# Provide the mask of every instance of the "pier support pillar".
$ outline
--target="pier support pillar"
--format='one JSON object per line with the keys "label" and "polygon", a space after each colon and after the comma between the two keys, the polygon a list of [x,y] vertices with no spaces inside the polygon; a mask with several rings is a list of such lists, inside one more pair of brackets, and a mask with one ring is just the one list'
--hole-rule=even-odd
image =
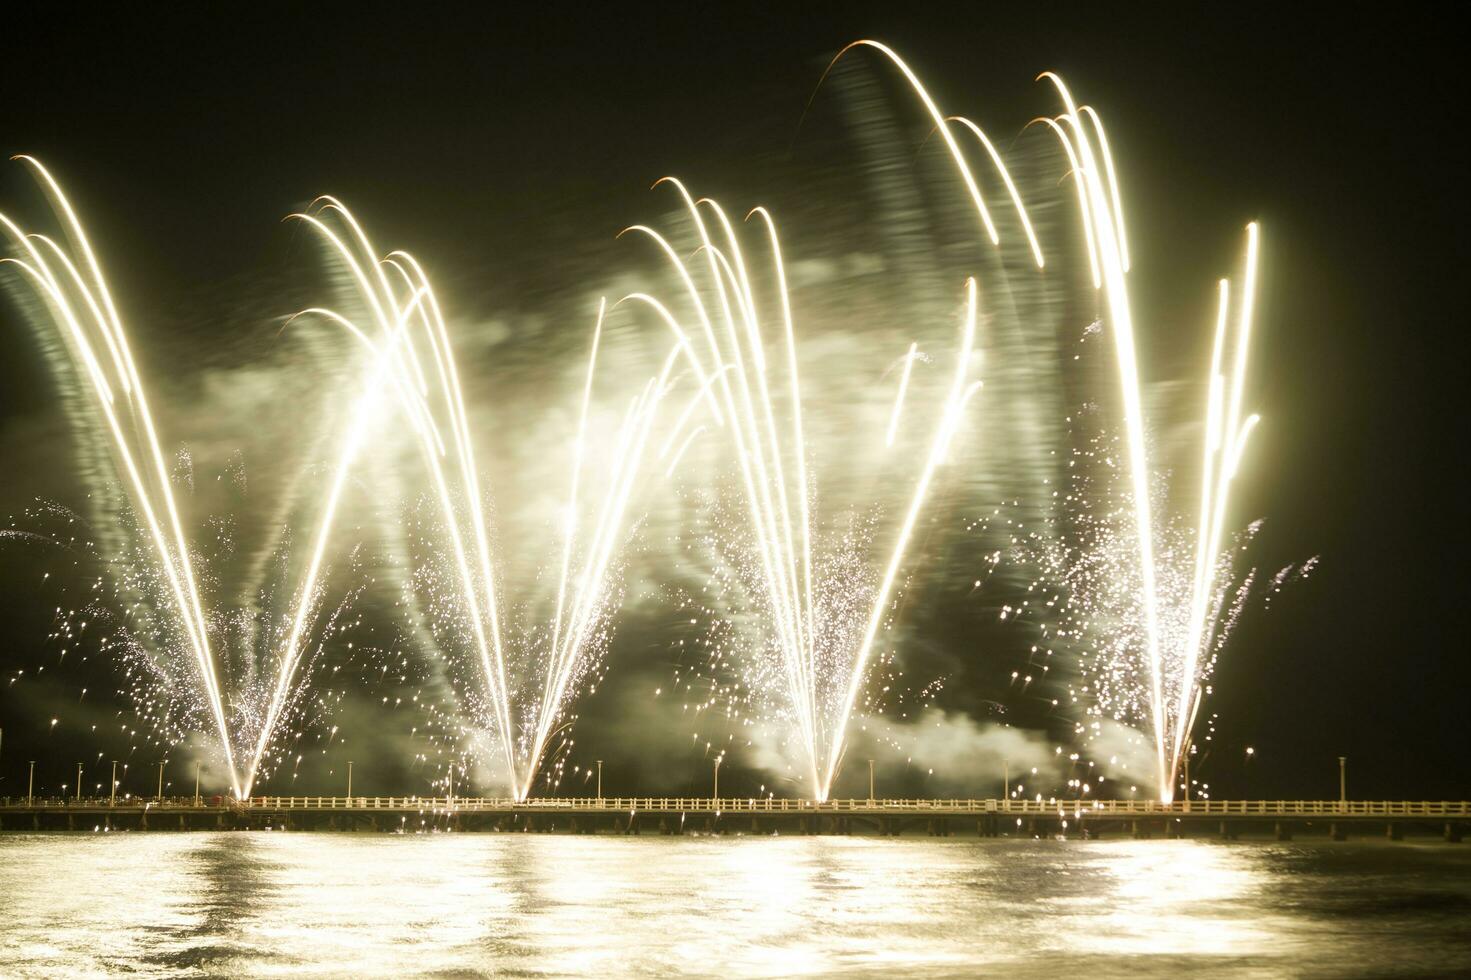
{"label": "pier support pillar", "polygon": [[1337,841],[1347,841],[1347,824],[1340,822],[1336,822],[1330,825],[1330,835],[1332,840]]}
{"label": "pier support pillar", "polygon": [[1462,831],[1460,827],[1453,823],[1447,822],[1444,826],[1444,841],[1452,843],[1458,843],[1462,842]]}
{"label": "pier support pillar", "polygon": [[[71,831],[75,830],[74,814],[68,813],[67,816],[67,830]],[[1449,825],[1447,825],[1448,829],[1449,831]]]}
{"label": "pier support pillar", "polygon": [[1291,825],[1284,821],[1278,821],[1275,825],[1276,839],[1279,841],[1291,841],[1293,837]]}
{"label": "pier support pillar", "polygon": [[1403,839],[1403,829],[1401,825],[1397,823],[1391,822],[1386,826],[1386,835],[1388,840],[1398,841]]}
{"label": "pier support pillar", "polygon": [[1222,820],[1219,824],[1219,838],[1222,840],[1236,840],[1237,834],[1232,824],[1228,821]]}
{"label": "pier support pillar", "polygon": [[1135,820],[1131,822],[1131,832],[1134,839],[1139,840],[1149,839],[1150,835],[1149,828],[1147,822],[1140,820]]}

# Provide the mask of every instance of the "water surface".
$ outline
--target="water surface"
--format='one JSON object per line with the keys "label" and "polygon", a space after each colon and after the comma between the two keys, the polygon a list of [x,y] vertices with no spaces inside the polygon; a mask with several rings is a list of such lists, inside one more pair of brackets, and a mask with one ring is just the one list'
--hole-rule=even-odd
{"label": "water surface", "polygon": [[933,840],[825,837],[685,838],[467,834],[415,836],[237,833],[0,834],[0,976],[249,976],[679,975],[785,976],[799,974],[1055,977],[1226,976],[1437,976],[1471,971],[1471,846],[1416,843]]}

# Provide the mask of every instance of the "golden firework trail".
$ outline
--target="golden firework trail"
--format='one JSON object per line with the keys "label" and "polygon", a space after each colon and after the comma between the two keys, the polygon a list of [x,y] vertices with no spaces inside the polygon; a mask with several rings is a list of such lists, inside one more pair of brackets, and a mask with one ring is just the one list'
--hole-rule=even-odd
{"label": "golden firework trail", "polygon": [[109,432],[136,509],[162,569],[170,597],[188,640],[237,797],[241,792],[216,664],[210,644],[199,590],[160,443],[141,378],[120,316],[85,230],[60,185],[37,159],[18,155],[42,185],[72,249],[68,249],[46,234],[28,232],[0,213],[0,224],[24,257],[3,257],[0,262],[17,266],[34,286],[52,315],[66,345],[79,360]]}
{"label": "golden firework trail", "polygon": [[[148,535],[196,664],[236,797],[247,797],[259,777],[272,739],[293,698],[327,563],[328,549],[347,481],[385,394],[390,390],[418,438],[444,519],[497,731],[516,796],[526,796],[595,627],[617,548],[665,399],[676,385],[677,344],[626,412],[589,526],[580,543],[578,518],[587,424],[605,308],[600,306],[584,390],[572,468],[554,623],[538,705],[528,723],[531,736],[520,759],[493,573],[494,563],[465,403],[445,321],[427,276],[413,256],[399,250],[379,260],[361,226],[340,202],[325,196],[295,218],[313,227],[342,262],[373,321],[371,333],[328,308],[310,308],[296,316],[322,316],[346,328],[372,352],[322,503],[307,565],[271,678],[260,727],[244,757],[237,754],[200,593],[158,435],[125,329],[80,221],[55,179],[33,158],[21,157],[45,188],[77,257],[47,235],[28,232],[2,213],[0,223],[21,254],[0,261],[18,267],[42,298],[88,381],[109,433],[136,511]],[[684,437],[670,470],[701,429]],[[454,506],[456,492],[466,505],[467,518]],[[689,420],[695,407],[693,398],[679,418]],[[658,456],[668,456],[674,433]]]}
{"label": "golden firework trail", "polygon": [[[439,507],[483,675],[494,727],[515,798],[525,798],[530,790],[588,646],[610,585],[610,575],[641,473],[645,468],[661,406],[675,386],[673,371],[684,345],[676,344],[627,409],[613,442],[612,463],[600,478],[589,528],[580,523],[588,419],[607,304],[600,302],[585,379],[569,476],[554,614],[537,703],[519,711],[508,679],[495,572],[497,565],[485,519],[482,488],[464,396],[446,322],[425,271],[410,254],[396,250],[380,260],[353,215],[337,201],[325,197],[310,212],[293,216],[317,229],[346,263],[358,290],[377,323],[377,338],[337,312],[320,308],[304,311],[341,324],[374,353],[370,362],[382,371],[418,442]],[[524,743],[517,738],[520,731],[530,732]],[[463,500],[469,519],[455,504]]]}
{"label": "golden firework trail", "polygon": [[[291,628],[277,662],[261,729],[241,765],[227,720],[227,707],[187,541],[143,383],[131,352],[128,337],[84,229],[59,184],[39,162],[29,157],[18,157],[32,168],[45,190],[80,261],[49,236],[26,232],[2,214],[0,222],[25,257],[0,259],[21,269],[45,301],[75,358],[80,361],[108,429],[136,511],[150,539],[195,660],[236,797],[250,794],[277,723],[290,701],[316,599],[332,529],[348,474],[361,447],[382,386],[385,366],[381,361],[371,368],[344,439],[324,503],[306,574],[296,599]],[[398,315],[401,320],[420,304],[416,299]]]}
{"label": "golden firework trail", "polygon": [[[765,322],[740,238],[722,205],[708,198],[695,199],[678,179],[664,178],[654,186],[668,184],[678,192],[700,240],[694,261],[687,263],[660,232],[642,224],[627,229],[651,239],[676,273],[699,328],[690,332],[664,303],[642,292],[626,297],[651,307],[693,355],[702,389],[716,396],[711,410],[726,421],[772,629],[779,648],[787,695],[805,758],[808,782],[816,799],[826,798],[841,762],[844,734],[913,532],[935,474],[951,445],[965,406],[980,383],[969,381],[977,316],[977,287],[973,278],[966,283],[967,305],[955,359],[955,373],[934,426],[931,444],[886,559],[883,577],[866,604],[865,628],[843,676],[824,678],[818,657],[820,623],[814,598],[812,484],[808,469],[794,324],[781,247],[774,219],[764,207],[753,208],[746,220],[759,219],[765,235],[781,322],[774,328]],[[785,373],[787,418],[781,419],[774,390],[783,382],[777,373]],[[825,708],[824,692],[831,685],[840,692],[836,710]],[[716,303],[713,315],[696,281],[699,274]],[[780,349],[772,352],[766,337],[779,329]],[[906,361],[905,382],[916,350],[912,347]]]}
{"label": "golden firework trail", "polygon": [[1048,71],[1039,77],[1053,84],[1065,109],[1061,114],[1036,120],[1052,130],[1066,155],[1076,192],[1094,287],[1102,292],[1116,355],[1137,547],[1147,660],[1150,675],[1149,712],[1155,746],[1156,776],[1163,801],[1170,802],[1201,694],[1198,674],[1204,650],[1210,646],[1220,609],[1216,597],[1225,572],[1220,561],[1231,486],[1258,416],[1244,415],[1242,406],[1255,300],[1259,235],[1256,223],[1248,224],[1244,282],[1236,318],[1230,317],[1231,289],[1227,280],[1220,280],[1217,319],[1208,376],[1199,518],[1195,528],[1196,552],[1189,602],[1189,627],[1179,649],[1165,649],[1160,607],[1172,597],[1162,595],[1157,574],[1150,481],[1151,473],[1137,344],[1127,279],[1130,261],[1117,174],[1100,115],[1088,105],[1078,107],[1061,77]]}
{"label": "golden firework trail", "polygon": [[[277,655],[261,725],[248,752],[238,755],[200,590],[154,419],[122,320],[84,228],[60,186],[37,160],[17,157],[33,172],[53,206],[65,243],[0,217],[16,253],[0,262],[16,267],[47,308],[103,419],[124,485],[160,571],[167,601],[183,633],[237,796],[250,795],[279,724],[295,696],[342,494],[381,404],[391,398],[415,437],[441,517],[491,717],[515,797],[527,796],[607,605],[613,568],[642,476],[654,460],[670,475],[707,427],[696,420],[704,407],[731,447],[786,689],[814,797],[825,800],[841,765],[845,734],[918,519],[971,396],[980,286],[969,278],[954,373],[932,422],[928,443],[864,616],[864,630],[841,677],[823,676],[814,583],[812,499],[793,315],[777,226],[765,207],[750,210],[745,221],[759,220],[780,322],[771,324],[734,224],[716,201],[694,198],[674,177],[661,179],[679,194],[700,244],[684,259],[660,232],[640,224],[626,230],[652,240],[675,272],[694,322],[688,327],[663,300],[639,291],[598,307],[567,478],[568,501],[557,544],[557,588],[536,692],[521,708],[509,679],[493,548],[472,431],[449,330],[428,277],[418,262],[402,250],[379,256],[357,220],[339,201],[325,196],[294,217],[310,226],[343,263],[370,321],[361,325],[325,307],[305,310],[344,327],[371,353],[338,451],[284,642]],[[1046,72],[1064,111],[1037,121],[1057,138],[1072,178],[1089,270],[1113,338],[1137,562],[1149,718],[1161,796],[1170,801],[1200,703],[1202,664],[1216,639],[1228,567],[1223,544],[1232,488],[1257,417],[1243,411],[1260,246],[1257,224],[1248,225],[1242,287],[1221,280],[1206,391],[1201,483],[1188,596],[1166,594],[1174,563],[1160,557],[1154,504],[1142,375],[1128,280],[1130,257],[1118,174],[1099,113],[1076,103],[1060,77]],[[605,472],[588,476],[589,414],[606,316],[624,305],[650,310],[675,337],[667,357],[623,412]],[[1022,196],[994,143],[974,121],[943,112],[907,62],[880,41],[863,39],[840,50],[823,77],[850,51],[872,49],[898,71],[935,129],[989,243],[1002,238],[966,152],[983,158],[1001,182],[1036,266],[1044,268],[1043,250]],[[892,448],[916,411],[906,404],[918,345],[909,346],[881,441]],[[665,404],[681,380],[680,363],[693,378],[693,392],[665,427]],[[1183,631],[1162,626],[1175,609],[1187,610]]]}
{"label": "golden firework trail", "polygon": [[[703,300],[690,267],[659,232],[642,224],[629,229],[652,239],[676,271],[698,322],[700,381],[719,398],[710,405],[717,419],[730,419],[729,431],[782,660],[790,705],[805,752],[809,783],[816,799],[826,799],[841,763],[848,721],[864,681],[876,637],[885,615],[916,524],[937,470],[948,453],[964,409],[980,382],[969,382],[977,316],[978,286],[973,278],[966,281],[966,309],[953,379],[935,422],[932,439],[867,613],[861,638],[844,677],[819,678],[817,617],[814,606],[811,497],[791,304],[776,224],[766,208],[755,207],[746,218],[759,217],[766,231],[779,304],[790,417],[784,430],[777,424],[772,395],[771,367],[754,287],[736,233],[724,209],[712,199],[695,200],[679,180],[664,178],[679,194],[697,232],[708,287],[718,300],[714,314]],[[901,72],[938,131],[992,244],[1001,238],[975,176],[948,123],[954,121],[978,140],[1001,176],[1039,269],[1045,261],[1022,199],[998,152],[980,128],[965,118],[945,117],[917,76],[896,52],[878,41],[860,40],[839,51],[822,77],[849,51],[865,46],[877,50]],[[917,349],[910,345],[884,439],[886,447],[894,445]],[[691,335],[663,303],[642,293],[630,297],[650,305],[684,344]],[[836,711],[824,711],[820,688],[835,681],[842,692]],[[719,243],[711,233],[705,213],[719,226]],[[717,338],[716,320],[723,328],[723,341]]]}

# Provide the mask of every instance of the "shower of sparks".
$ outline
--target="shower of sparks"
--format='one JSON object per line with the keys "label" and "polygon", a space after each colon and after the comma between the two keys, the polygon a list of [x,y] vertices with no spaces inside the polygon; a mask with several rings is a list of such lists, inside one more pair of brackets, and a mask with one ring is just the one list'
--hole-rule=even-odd
{"label": "shower of sparks", "polygon": [[1170,801],[1201,693],[1200,668],[1212,645],[1221,604],[1213,600],[1222,588],[1224,531],[1231,487],[1258,416],[1242,413],[1255,298],[1258,252],[1258,225],[1248,224],[1244,279],[1236,314],[1232,317],[1229,281],[1221,280],[1212,356],[1207,377],[1207,397],[1199,519],[1193,530],[1194,559],[1189,581],[1188,624],[1183,634],[1167,636],[1160,607],[1167,601],[1155,539],[1156,516],[1140,368],[1127,280],[1130,264],[1119,185],[1101,117],[1089,106],[1078,107],[1059,75],[1043,73],[1054,86],[1066,110],[1060,116],[1039,120],[1056,135],[1065,153],[1077,195],[1094,287],[1102,292],[1106,312],[1105,325],[1114,340],[1138,566],[1139,610],[1150,691],[1149,721],[1155,745],[1157,782],[1163,801]]}
{"label": "shower of sparks", "polygon": [[[108,568],[74,610],[58,609],[52,636],[64,657],[88,631],[122,664],[142,716],[169,745],[208,728],[238,797],[290,762],[307,714],[325,714],[343,697],[341,682],[313,691],[306,680],[326,641],[361,625],[348,607],[365,587],[360,579],[330,608],[326,584],[343,496],[387,409],[393,407],[418,448],[427,482],[404,532],[419,546],[406,601],[427,595],[429,634],[471,653],[473,679],[459,674],[459,705],[426,694],[398,646],[363,655],[425,715],[424,729],[447,762],[445,787],[469,765],[465,745],[482,739],[517,799],[565,777],[577,691],[597,684],[622,593],[620,556],[638,523],[636,502],[652,477],[671,477],[701,438],[726,448],[731,482],[696,493],[714,531],[696,541],[712,570],[698,599],[686,597],[716,679],[696,698],[688,675],[682,684],[697,713],[719,705],[745,728],[779,717],[785,744],[813,798],[826,799],[840,770],[852,715],[883,713],[878,667],[897,673],[893,651],[880,642],[916,564],[911,539],[973,395],[981,286],[969,277],[949,383],[932,390],[913,369],[946,360],[913,341],[884,376],[886,421],[875,425],[870,470],[912,451],[915,462],[888,483],[900,493],[824,522],[804,411],[794,313],[775,221],[763,206],[749,211],[762,243],[752,249],[722,206],[668,177],[698,240],[687,258],[653,226],[626,229],[653,242],[680,283],[674,300],[636,291],[597,310],[560,514],[544,569],[555,599],[539,607],[506,583],[450,332],[426,272],[408,252],[378,253],[351,212],[328,196],[294,217],[316,231],[347,274],[362,321],[321,306],[299,312],[345,329],[365,352],[348,423],[333,456],[297,587],[274,586],[269,623],[242,612],[211,612],[210,543],[190,545],[178,498],[196,478],[188,449],[167,456],[125,328],[85,230],[60,186],[37,160],[21,157],[51,201],[62,235],[34,234],[0,213],[15,254],[1,258],[30,288],[83,385],[125,491],[124,550],[104,555],[96,531],[74,515],[44,507],[1,535],[16,541],[47,540]],[[1075,102],[1060,76],[1044,72],[1064,111],[1033,121],[1057,139],[1071,179],[1089,272],[1103,313],[1090,331],[1111,335],[1120,417],[1067,420],[1092,429],[1053,500],[1065,514],[1029,527],[998,509],[987,524],[1008,537],[991,566],[1006,558],[1034,574],[1027,596],[1001,616],[1037,622],[1043,642],[1031,652],[1043,676],[1056,649],[1075,656],[1081,680],[1067,695],[1089,715],[1075,734],[1086,740],[1104,718],[1148,732],[1160,798],[1173,799],[1213,668],[1256,578],[1235,568],[1257,525],[1231,532],[1231,492],[1258,417],[1244,409],[1258,272],[1259,228],[1247,225],[1241,285],[1220,279],[1199,449],[1200,492],[1190,520],[1173,515],[1168,471],[1153,454],[1128,279],[1131,267],[1119,176],[1099,113]],[[856,40],[831,62],[867,48],[898,71],[929,121],[990,245],[1003,240],[967,152],[995,175],[1037,270],[1045,267],[1041,240],[1000,151],[976,122],[943,111],[904,59],[879,41]],[[623,406],[612,436],[591,453],[594,393],[606,319],[619,311],[649,313],[674,339],[659,368]],[[255,638],[269,649],[233,686],[231,650]],[[1312,562],[1277,573],[1268,591],[1311,571]],[[229,527],[213,524],[215,548],[228,548]],[[230,479],[244,493],[244,465],[232,460]],[[341,565],[360,569],[358,549]]]}
{"label": "shower of sparks", "polygon": [[[146,585],[164,585],[169,609],[195,664],[235,796],[247,796],[267,765],[272,742],[301,692],[302,662],[317,649],[308,640],[318,622],[332,532],[346,485],[385,390],[391,390],[423,449],[483,671],[486,698],[516,796],[525,796],[590,649],[604,639],[611,580],[640,474],[650,455],[658,412],[673,388],[679,347],[672,349],[659,372],[629,404],[615,441],[612,466],[600,478],[587,527],[578,524],[586,423],[598,348],[595,334],[572,469],[554,624],[543,661],[544,676],[533,705],[519,718],[507,680],[491,550],[463,397],[445,323],[424,271],[411,256],[398,251],[379,261],[350,212],[329,198],[299,217],[321,233],[348,269],[375,322],[373,335],[325,307],[305,310],[349,329],[372,353],[323,501],[307,564],[284,634],[266,633],[277,641],[276,656],[261,691],[226,692],[211,635],[247,631],[229,616],[207,617],[197,572],[166,461],[124,330],[84,233],[59,186],[39,164],[27,159],[47,189],[82,262],[45,235],[29,234],[0,214],[22,257],[3,260],[19,267],[38,289],[84,371],[128,482],[130,504],[152,546],[151,561],[124,561],[120,592],[157,592]],[[134,588],[129,576],[147,576],[159,569],[159,581]],[[156,627],[158,649],[170,649],[167,626]],[[186,484],[191,470],[186,453],[177,463]],[[235,742],[249,732],[243,751]]]}
{"label": "shower of sparks", "polygon": [[[1105,411],[1089,404],[1066,420],[1084,441],[1067,459],[1061,485],[1055,489],[1057,517],[1027,520],[1017,501],[1007,501],[968,526],[996,545],[986,565],[1022,570],[1028,577],[1019,590],[977,581],[999,604],[995,611],[1001,620],[1036,633],[1024,665],[1012,673],[1013,692],[1020,696],[1049,698],[1062,716],[1072,718],[1075,741],[1084,747],[1119,729],[1147,732],[1153,720],[1153,666],[1149,659],[1132,500],[1117,487],[1122,446]],[[1247,524],[1216,556],[1207,604],[1211,640],[1191,667],[1184,655],[1194,628],[1197,548],[1194,529],[1177,516],[1154,525],[1157,597],[1166,700],[1180,702],[1179,684],[1192,684],[1191,711],[1198,714],[1216,663],[1251,595],[1261,594],[1264,606],[1287,585],[1311,575],[1317,559],[1286,566],[1258,589],[1256,568],[1237,569],[1262,522]],[[1152,483],[1154,508],[1163,513],[1169,482],[1158,475]],[[1180,757],[1196,753],[1198,737],[1192,733]],[[1191,717],[1184,729],[1190,734],[1196,720]]]}
{"label": "shower of sparks", "polygon": [[[766,233],[777,302],[761,304],[738,236],[724,209],[712,199],[695,200],[677,179],[665,178],[680,196],[700,242],[694,270],[659,231],[641,224],[628,230],[649,237],[673,266],[698,327],[690,331],[661,300],[639,292],[626,298],[651,308],[689,352],[717,420],[724,421],[742,491],[751,561],[739,565],[760,567],[761,640],[771,637],[780,653],[781,677],[806,764],[806,783],[817,800],[826,798],[841,761],[847,722],[862,688],[874,642],[887,614],[916,522],[978,382],[970,380],[979,299],[975,279],[966,281],[966,306],[950,384],[937,411],[927,452],[913,480],[911,495],[879,573],[861,598],[849,594],[834,604],[814,560],[813,479],[809,476],[794,322],[775,220],[759,206],[747,218],[758,218]],[[695,277],[706,277],[706,288],[717,300],[712,314]],[[781,311],[776,326],[762,316],[763,307],[774,305]],[[847,588],[856,588],[864,576],[844,575]],[[767,337],[779,332],[780,346],[771,351]],[[706,212],[719,228],[712,236]]]}
{"label": "shower of sparks", "polygon": [[0,222],[22,256],[0,259],[19,268],[30,280],[53,315],[67,345],[82,364],[98,409],[102,412],[139,516],[163,573],[170,598],[194,660],[237,796],[246,788],[238,777],[217,668],[194,570],[161,445],[124,327],[85,231],[60,186],[36,159],[20,157],[33,171],[47,193],[75,254],[45,234],[29,233],[0,213]]}
{"label": "shower of sparks", "polygon": [[584,498],[588,419],[606,307],[601,303],[593,335],[569,475],[553,621],[548,635],[525,639],[540,651],[533,659],[541,676],[536,697],[524,699],[508,674],[504,616],[495,571],[497,566],[458,368],[440,305],[421,265],[407,252],[395,251],[380,260],[358,222],[338,201],[323,197],[309,213],[295,216],[321,233],[350,270],[358,293],[376,321],[373,335],[336,312],[318,307],[305,311],[343,326],[372,352],[373,370],[384,374],[421,448],[481,672],[486,705],[515,798],[528,795],[575,684],[587,669],[588,655],[604,637],[619,547],[626,537],[630,508],[654,448],[656,424],[677,380],[673,373],[684,345],[672,347],[658,372],[629,403],[612,444],[611,463],[598,476],[590,505]]}

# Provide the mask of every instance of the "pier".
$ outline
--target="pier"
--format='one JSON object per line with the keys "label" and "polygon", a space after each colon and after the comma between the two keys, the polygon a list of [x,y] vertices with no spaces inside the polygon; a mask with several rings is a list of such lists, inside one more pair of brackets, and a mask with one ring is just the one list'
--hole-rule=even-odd
{"label": "pier", "polygon": [[195,830],[551,832],[617,834],[816,834],[950,837],[1178,837],[1234,839],[1242,836],[1360,838],[1437,837],[1458,843],[1471,821],[1471,801],[1177,801],[1168,805],[1154,800],[855,799],[818,801],[797,799],[682,797],[588,797],[523,799],[488,797],[356,796],[260,796],[241,801],[228,798],[74,799],[13,798],[0,801],[0,830],[20,832],[54,831]]}

